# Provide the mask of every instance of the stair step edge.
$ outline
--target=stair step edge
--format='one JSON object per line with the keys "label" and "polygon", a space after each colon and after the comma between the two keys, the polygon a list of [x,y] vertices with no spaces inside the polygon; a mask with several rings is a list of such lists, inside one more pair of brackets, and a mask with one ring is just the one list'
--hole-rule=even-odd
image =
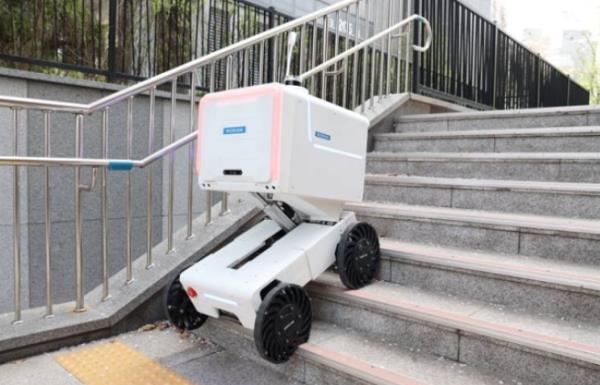
{"label": "stair step edge", "polygon": [[381,244],[382,253],[385,259],[425,264],[478,273],[490,274],[511,280],[524,280],[536,284],[558,286],[569,291],[582,292],[600,296],[600,274],[597,276],[580,274],[575,272],[570,272],[566,269],[560,270],[543,267],[536,268],[519,262],[515,260],[504,262],[485,260],[484,253],[478,253],[477,257],[466,251],[454,250],[447,252],[448,248],[425,247],[392,240],[382,239]]}
{"label": "stair step edge", "polygon": [[447,311],[433,308],[371,293],[363,290],[346,290],[318,282],[311,284],[311,291],[318,296],[337,299],[343,302],[359,305],[364,308],[388,312],[403,318],[408,318],[461,332],[492,339],[548,354],[593,365],[595,367],[600,366],[600,347],[592,346],[551,336],[541,334],[513,327],[476,319]]}
{"label": "stair step edge", "polygon": [[453,208],[422,206],[416,206],[400,204],[389,204],[374,202],[364,202],[362,203],[347,203],[345,208],[360,214],[392,219],[401,218],[425,221],[434,221],[450,223],[463,223],[471,226],[490,227],[496,229],[508,231],[519,231],[523,230],[545,234],[561,234],[588,239],[600,239],[600,221],[557,217],[545,217],[541,216],[494,212]]}

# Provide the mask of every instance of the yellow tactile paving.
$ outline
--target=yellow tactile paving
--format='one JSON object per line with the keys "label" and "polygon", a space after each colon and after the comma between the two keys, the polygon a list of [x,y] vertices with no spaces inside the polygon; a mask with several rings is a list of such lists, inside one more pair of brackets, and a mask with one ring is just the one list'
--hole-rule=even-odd
{"label": "yellow tactile paving", "polygon": [[192,385],[190,382],[148,357],[125,344],[118,341],[114,341],[74,351],[57,357],[56,361],[77,378],[81,382],[86,385]]}

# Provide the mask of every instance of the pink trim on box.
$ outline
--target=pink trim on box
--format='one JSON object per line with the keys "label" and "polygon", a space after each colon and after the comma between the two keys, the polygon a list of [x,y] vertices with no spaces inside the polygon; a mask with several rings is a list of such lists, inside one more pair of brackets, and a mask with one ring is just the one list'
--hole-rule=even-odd
{"label": "pink trim on box", "polygon": [[267,95],[273,95],[272,130],[271,161],[271,181],[278,179],[280,172],[281,131],[282,123],[281,119],[283,95],[283,86],[277,83],[269,84],[208,94],[201,99],[199,104],[197,121],[198,127],[198,132],[196,152],[196,171],[199,175],[201,171],[201,160],[200,153],[202,149],[204,134],[204,121],[202,118],[207,105],[214,102],[219,103],[226,103],[231,100],[236,102],[255,99],[257,97]]}

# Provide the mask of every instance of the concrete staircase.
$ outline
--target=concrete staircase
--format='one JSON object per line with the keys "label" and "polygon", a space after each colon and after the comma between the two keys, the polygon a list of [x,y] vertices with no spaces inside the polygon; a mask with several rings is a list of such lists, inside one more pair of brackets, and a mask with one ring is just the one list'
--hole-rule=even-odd
{"label": "concrete staircase", "polygon": [[[375,151],[369,155],[364,203],[347,206],[376,227],[382,237],[383,263],[379,282],[358,291],[346,291],[335,274],[330,272],[309,287],[317,319],[311,340],[291,363],[271,369],[284,372],[302,382],[320,384],[358,383],[379,384],[497,384],[592,385],[600,384],[600,188],[600,157],[595,151],[600,143],[600,120],[592,121],[590,112],[574,113],[567,109],[540,111],[524,116],[517,112],[463,113],[402,118],[395,126],[395,133],[375,135]],[[212,321],[205,333],[222,338],[215,330],[246,334],[224,321]],[[247,336],[248,349],[239,349],[253,356],[251,337]],[[223,343],[230,344],[236,339],[225,338]]]}

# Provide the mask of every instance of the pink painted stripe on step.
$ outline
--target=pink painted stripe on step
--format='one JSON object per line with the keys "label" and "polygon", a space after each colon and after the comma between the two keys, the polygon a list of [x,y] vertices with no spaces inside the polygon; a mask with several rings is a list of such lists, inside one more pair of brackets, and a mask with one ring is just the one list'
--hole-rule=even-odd
{"label": "pink painted stripe on step", "polygon": [[319,283],[316,284],[320,291],[347,298],[358,298],[390,306],[419,315],[426,319],[442,318],[453,325],[446,324],[443,326],[452,327],[461,330],[479,333],[486,331],[490,332],[495,335],[502,334],[512,337],[515,341],[529,341],[546,344],[561,349],[570,349],[578,353],[586,353],[586,357],[591,358],[596,364],[600,364],[600,347],[588,345],[551,336],[536,333],[513,327],[476,319],[471,317],[465,316],[439,309],[431,308],[399,300],[391,297],[378,295],[365,290],[347,290]]}
{"label": "pink painted stripe on step", "polygon": [[377,379],[385,383],[397,385],[427,385],[427,384],[395,372],[390,371],[386,369],[372,365],[356,358],[310,343],[306,343],[301,345],[300,349],[326,359],[327,360],[332,361],[341,366],[360,372],[365,373],[368,377]]}
{"label": "pink painted stripe on step", "polygon": [[[433,256],[427,255],[427,258],[431,258],[440,260],[464,262],[465,263],[472,263],[478,265],[510,270],[515,270],[524,272],[535,273],[558,278],[568,278],[600,285],[600,277],[597,277],[555,270],[547,268],[538,268],[516,264],[484,261],[473,257],[469,257],[456,254],[445,256],[441,256],[437,255]],[[402,253],[402,250],[398,251],[394,246],[396,244],[392,241],[381,240],[382,251],[392,253],[397,252]]]}

